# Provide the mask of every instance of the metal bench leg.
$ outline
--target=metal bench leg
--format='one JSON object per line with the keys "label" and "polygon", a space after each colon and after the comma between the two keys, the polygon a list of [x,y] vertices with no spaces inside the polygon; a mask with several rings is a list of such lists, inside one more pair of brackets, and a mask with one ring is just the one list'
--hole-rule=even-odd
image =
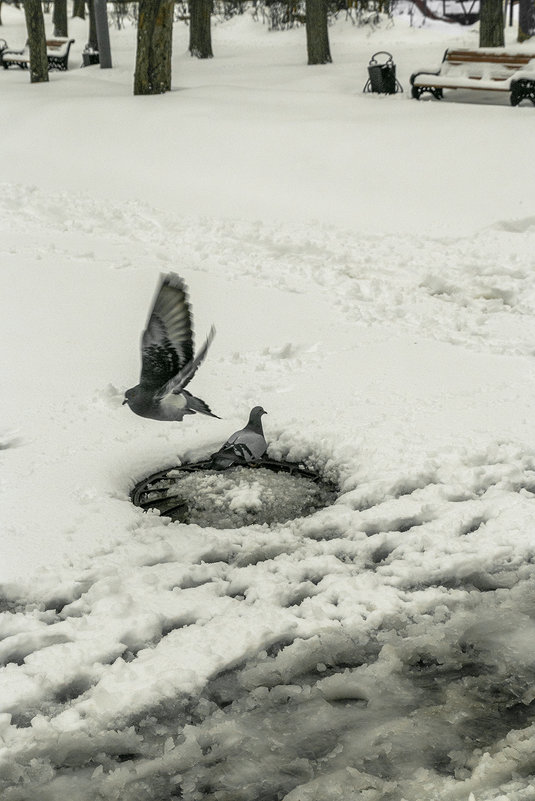
{"label": "metal bench leg", "polygon": [[428,92],[434,96],[438,100],[443,100],[443,89],[436,87],[416,86],[412,86],[411,93],[413,98],[419,100],[423,93]]}
{"label": "metal bench leg", "polygon": [[512,106],[517,106],[523,99],[529,99],[535,106],[535,81],[524,79],[519,79],[512,84],[511,89],[510,101]]}

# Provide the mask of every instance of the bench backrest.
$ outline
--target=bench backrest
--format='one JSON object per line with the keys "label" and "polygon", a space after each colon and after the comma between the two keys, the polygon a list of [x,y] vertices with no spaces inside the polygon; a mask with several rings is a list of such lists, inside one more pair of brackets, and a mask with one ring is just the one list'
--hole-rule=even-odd
{"label": "bench backrest", "polygon": [[503,81],[507,80],[517,71],[526,67],[535,58],[535,54],[480,51],[476,51],[457,49],[459,50],[447,50],[444,55],[443,64],[440,74],[455,75],[462,75],[466,77]]}
{"label": "bench backrest", "polygon": [[47,50],[58,51],[58,52],[67,50],[70,46],[70,44],[75,40],[64,38],[56,38],[54,39],[47,39],[46,44]]}
{"label": "bench backrest", "polygon": [[515,70],[527,65],[531,60],[535,58],[535,54],[517,53],[519,54],[505,53],[494,53],[487,51],[474,51],[458,49],[459,50],[446,50],[443,61],[456,64],[478,64],[476,63],[494,64]]}

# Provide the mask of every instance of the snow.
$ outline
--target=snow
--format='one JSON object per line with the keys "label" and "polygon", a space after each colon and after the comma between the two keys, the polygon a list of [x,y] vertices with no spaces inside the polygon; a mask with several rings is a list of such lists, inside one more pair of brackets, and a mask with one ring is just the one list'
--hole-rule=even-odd
{"label": "snow", "polygon": [[181,522],[220,529],[239,528],[252,524],[267,524],[280,523],[307,515],[334,502],[337,495],[336,487],[319,480],[317,476],[302,475],[296,472],[294,465],[284,471],[279,463],[275,469],[256,466],[253,470],[236,467],[219,472],[212,469],[200,468],[193,470],[172,469],[162,476],[143,482],[134,490],[133,501],[145,509],[154,509]]}
{"label": "snow", "polygon": [[[470,57],[470,50],[465,57],[462,50],[458,53],[458,58],[444,61],[434,72],[424,71],[414,77],[413,82],[415,86],[431,86],[447,88],[473,89],[495,91],[509,91],[513,81],[523,78],[529,79],[533,77],[535,65],[535,57],[528,60],[520,67],[513,58],[511,63],[507,63],[507,56],[523,55],[525,59],[534,53],[532,44],[529,40],[513,48],[500,48],[490,49],[478,48],[478,52],[488,54],[492,60],[488,62],[475,62]],[[503,63],[491,62],[498,55],[504,57]]]}
{"label": "snow", "polygon": [[[214,59],[203,63],[187,56],[187,28],[174,28],[174,91],[158,98],[132,97],[135,30],[112,30],[113,70],[79,69],[86,24],[73,19],[70,70],[33,87],[24,71],[2,71],[1,311],[3,348],[2,421],[0,425],[2,556],[0,567],[0,787],[3,801],[171,800],[283,801],[522,801],[532,798],[535,707],[533,579],[535,470],[534,425],[535,197],[529,149],[535,117],[531,105],[511,108],[506,97],[459,91],[440,103],[410,100],[408,77],[422,64],[438,63],[446,46],[476,46],[478,31],[402,16],[374,27],[338,21],[331,31],[332,66],[306,67],[303,28],[276,33],[245,15],[214,27]],[[208,456],[243,425],[256,403],[268,410],[264,425],[271,458],[300,461],[340,487],[336,502],[311,514],[269,524],[247,519],[270,491],[261,474],[212,493],[238,515],[238,527],[178,523],[132,506],[129,491],[151,473]],[[193,416],[174,426],[137,417],[120,403],[139,375],[139,337],[160,272],[177,271],[189,285],[198,343],[214,323],[218,333],[191,386],[223,420]],[[385,97],[362,94],[369,57],[383,48],[392,52],[405,94]],[[23,13],[7,5],[2,34],[13,48],[25,43]]]}

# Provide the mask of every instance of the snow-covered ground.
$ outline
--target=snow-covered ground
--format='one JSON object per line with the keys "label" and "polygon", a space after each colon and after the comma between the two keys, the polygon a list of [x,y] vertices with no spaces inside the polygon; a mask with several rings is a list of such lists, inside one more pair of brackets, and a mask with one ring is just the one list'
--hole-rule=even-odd
{"label": "snow-covered ground", "polygon": [[[2,116],[0,217],[2,349],[0,635],[0,795],[4,801],[203,801],[533,801],[535,733],[535,420],[535,279],[534,107],[511,108],[502,96],[459,94],[440,103],[410,100],[410,72],[439,63],[446,45],[477,45],[477,31],[438,23],[410,26],[406,15],[372,29],[340,21],[331,30],[332,66],[306,67],[303,28],[276,34],[245,16],[214,28],[215,59],[203,62],[188,58],[186,27],[175,26],[173,93],[139,99],[131,96],[135,30],[112,30],[114,69],[78,69],[87,33],[81,20],[70,23],[75,44],[68,73],[52,73],[49,85],[32,85],[24,71],[0,71]],[[291,522],[226,529],[176,523],[133,507],[128,496],[135,483],[159,469],[206,456],[243,424],[253,405],[263,404],[270,456],[305,462],[341,487],[335,505]],[[213,322],[218,334],[191,387],[222,419],[194,416],[177,425],[139,419],[121,404],[124,390],[139,379],[139,337],[160,271],[183,275],[190,289],[199,344]],[[383,97],[361,94],[372,53],[391,50],[405,94]],[[13,47],[25,42],[22,12],[7,6],[1,33]]]}

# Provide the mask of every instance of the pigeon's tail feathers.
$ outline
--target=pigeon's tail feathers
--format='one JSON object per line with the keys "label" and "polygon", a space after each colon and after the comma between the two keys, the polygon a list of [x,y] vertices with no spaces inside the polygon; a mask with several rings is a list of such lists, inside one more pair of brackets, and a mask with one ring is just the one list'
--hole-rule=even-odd
{"label": "pigeon's tail feathers", "polygon": [[188,413],[199,413],[219,419],[222,419],[213,413],[209,407],[203,400],[192,395],[188,391],[183,391],[182,394],[186,397],[187,401],[187,405]]}
{"label": "pigeon's tail feathers", "polygon": [[236,463],[243,464],[250,460],[247,455],[240,448],[226,442],[217,452],[211,454],[211,462],[210,466],[212,469],[221,470],[226,469]]}
{"label": "pigeon's tail feathers", "polygon": [[215,335],[215,327],[212,326],[205,341],[195,357],[185,365],[184,365],[180,371],[163,386],[159,394],[162,396],[171,392],[177,393],[183,390],[191,380],[200,365],[204,359],[213,340]]}
{"label": "pigeon's tail feathers", "polygon": [[211,455],[209,469],[220,470],[224,470],[233,465],[236,461],[236,454],[230,450],[227,451],[221,450]]}

